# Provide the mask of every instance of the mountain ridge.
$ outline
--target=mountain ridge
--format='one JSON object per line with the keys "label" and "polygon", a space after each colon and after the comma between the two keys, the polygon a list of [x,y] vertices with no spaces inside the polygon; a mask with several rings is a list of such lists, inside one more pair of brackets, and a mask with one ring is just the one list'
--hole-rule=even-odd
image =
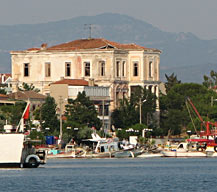
{"label": "mountain ridge", "polygon": [[[37,24],[28,24],[12,25],[8,26],[4,25],[0,25],[0,71],[5,72],[10,72],[10,58],[9,51],[14,50],[22,50],[34,47],[40,47],[41,43],[46,43],[50,46],[66,42],[72,41],[76,39],[88,38],[89,32],[85,26],[85,24],[92,24],[92,38],[104,38],[112,41],[116,41],[122,43],[134,43],[143,46],[162,50],[160,68],[161,66],[161,79],[164,80],[164,73],[169,74],[173,71],[177,76],[177,78],[184,82],[187,81],[200,82],[203,80],[203,76],[213,69],[217,63],[217,40],[202,40],[192,33],[187,33],[181,32],[179,33],[165,32],[154,26],[146,22],[126,15],[110,13],[105,13],[94,16],[82,16],[59,21],[55,21]],[[191,73],[185,72],[184,68],[188,68]],[[194,71],[199,71],[196,75]]]}

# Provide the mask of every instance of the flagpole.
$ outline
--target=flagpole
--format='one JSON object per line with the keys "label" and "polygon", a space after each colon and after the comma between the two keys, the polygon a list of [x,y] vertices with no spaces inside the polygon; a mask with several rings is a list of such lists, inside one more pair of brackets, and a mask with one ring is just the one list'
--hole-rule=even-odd
{"label": "flagpole", "polygon": [[16,132],[18,132],[19,127],[21,127],[19,131],[22,132],[24,132],[24,116],[28,108],[29,106],[30,108],[30,101],[28,100],[24,111],[18,125],[16,129]]}

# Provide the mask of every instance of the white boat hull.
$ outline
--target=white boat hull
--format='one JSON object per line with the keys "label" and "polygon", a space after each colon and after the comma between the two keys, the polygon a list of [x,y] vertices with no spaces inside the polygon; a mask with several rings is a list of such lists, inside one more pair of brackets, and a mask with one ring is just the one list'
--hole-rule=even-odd
{"label": "white boat hull", "polygon": [[22,156],[22,152],[24,139],[24,135],[22,134],[13,134],[9,133],[11,134],[0,134],[0,167],[19,167],[21,163]]}
{"label": "white boat hull", "polygon": [[187,151],[189,152],[183,151],[162,151],[163,156],[166,157],[207,157],[206,153],[197,151],[193,152],[194,151]]}
{"label": "white boat hull", "polygon": [[154,158],[161,157],[164,155],[160,153],[143,153],[143,154],[136,156],[139,158]]}

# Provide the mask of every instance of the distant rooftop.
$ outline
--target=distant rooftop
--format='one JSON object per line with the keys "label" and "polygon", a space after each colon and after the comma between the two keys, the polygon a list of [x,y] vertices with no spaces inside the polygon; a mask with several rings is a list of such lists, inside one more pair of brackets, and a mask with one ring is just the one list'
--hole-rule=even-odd
{"label": "distant rooftop", "polygon": [[8,98],[15,99],[25,100],[30,99],[45,99],[46,97],[46,96],[41,94],[34,91],[17,91],[19,92],[15,92],[8,95],[10,97]]}
{"label": "distant rooftop", "polygon": [[57,81],[53,83],[50,84],[65,84],[73,86],[88,86],[88,81],[81,79],[65,79]]}
{"label": "distant rooftop", "polygon": [[111,41],[101,38],[93,38],[89,39],[83,39],[75,40],[70,42],[64,43],[49,47],[47,47],[47,44],[43,43],[41,46],[41,48],[31,48],[26,50],[29,51],[44,51],[42,50],[51,51],[58,51],[56,50],[63,51],[70,51],[94,49],[102,50],[107,49],[115,49],[134,50],[143,50],[156,52],[160,52],[161,51],[157,49],[147,48],[133,43],[131,44],[123,44],[116,42]]}

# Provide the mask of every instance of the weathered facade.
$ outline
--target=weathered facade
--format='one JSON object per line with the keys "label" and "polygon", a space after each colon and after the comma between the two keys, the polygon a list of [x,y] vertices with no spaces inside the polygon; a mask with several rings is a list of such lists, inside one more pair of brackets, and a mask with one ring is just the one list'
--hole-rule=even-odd
{"label": "weathered facade", "polygon": [[36,88],[40,89],[42,94],[49,94],[50,90],[49,84],[62,78],[77,79],[84,79],[88,81],[94,81],[97,85],[102,86],[110,87],[111,105],[113,110],[117,105],[119,100],[125,96],[129,96],[135,86],[141,86],[149,89],[158,96],[159,88],[159,76],[160,50],[147,48],[133,44],[122,44],[106,40],[107,39],[82,39],[50,47],[45,44],[42,44],[41,48],[33,48],[23,51],[11,51],[12,68],[13,90],[15,91],[19,85],[23,83],[33,84]]}

